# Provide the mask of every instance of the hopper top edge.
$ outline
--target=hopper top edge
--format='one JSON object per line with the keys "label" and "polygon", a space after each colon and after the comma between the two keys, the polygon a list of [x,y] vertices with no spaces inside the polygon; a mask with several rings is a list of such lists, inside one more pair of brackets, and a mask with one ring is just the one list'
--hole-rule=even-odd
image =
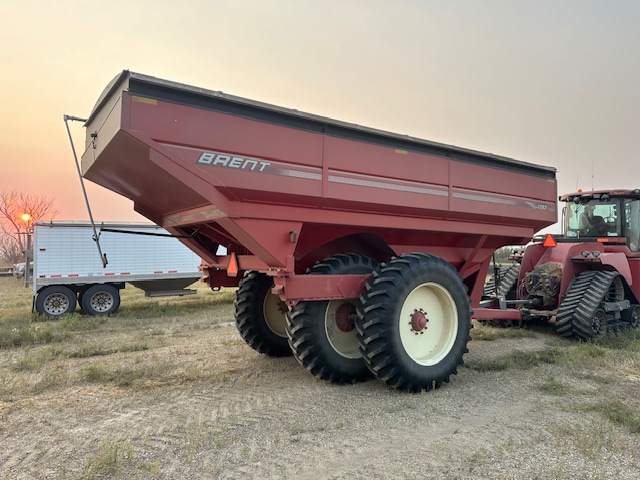
{"label": "hopper top edge", "polygon": [[448,156],[447,151],[477,158],[482,158],[526,170],[532,173],[546,177],[555,178],[556,168],[532,163],[494,154],[437,142],[360,125],[288,108],[216,91],[167,80],[156,77],[125,70],[117,75],[107,86],[103,91],[95,105],[85,125],[89,124],[97,113],[113,94],[120,91],[127,91],[136,94],[136,87],[145,85],[157,88],[180,92],[201,97],[206,97],[229,103],[270,112],[288,117],[295,118],[310,122],[336,127],[350,131],[416,144],[442,151],[441,155]]}

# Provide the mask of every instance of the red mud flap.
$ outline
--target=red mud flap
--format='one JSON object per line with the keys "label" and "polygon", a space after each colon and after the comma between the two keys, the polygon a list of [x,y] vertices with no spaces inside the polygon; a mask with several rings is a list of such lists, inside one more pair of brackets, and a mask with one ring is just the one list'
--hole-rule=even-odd
{"label": "red mud flap", "polygon": [[474,308],[473,311],[472,318],[478,320],[512,320],[521,321],[521,311],[517,309],[504,309],[482,308]]}

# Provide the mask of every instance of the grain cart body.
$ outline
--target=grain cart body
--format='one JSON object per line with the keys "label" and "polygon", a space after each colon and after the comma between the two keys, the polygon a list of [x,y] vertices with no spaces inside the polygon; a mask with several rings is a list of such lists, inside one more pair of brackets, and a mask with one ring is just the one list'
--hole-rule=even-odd
{"label": "grain cart body", "polygon": [[[132,200],[135,210],[174,234],[193,236],[182,240],[205,261],[204,276],[212,287],[240,285],[235,315],[239,330],[250,346],[271,355],[293,353],[303,363],[306,340],[314,318],[326,324],[323,332],[311,333],[310,350],[338,351],[339,357],[361,362],[371,321],[360,320],[376,309],[360,296],[375,288],[374,279],[396,261],[403,264],[398,271],[443,269],[468,291],[473,305],[479,304],[491,253],[502,245],[526,243],[538,230],[557,221],[555,169],[498,156],[378,130],[131,72],[123,71],[104,91],[86,123],[86,150],[81,160],[84,177]],[[416,287],[423,304],[445,305],[443,316],[456,316],[455,327],[469,323],[469,305],[461,307],[449,288],[431,287],[442,282],[425,280]],[[409,334],[424,337],[430,313],[417,306],[409,314]],[[334,318],[340,332],[357,334],[360,347],[341,347],[328,325]],[[329,375],[305,365],[316,376],[338,382],[360,379],[336,366]],[[407,354],[428,371],[433,360],[413,351],[407,340],[398,339]],[[425,383],[403,377],[395,387],[412,390],[426,388]],[[386,375],[372,358],[365,352],[365,364],[380,378]],[[264,302],[264,308],[248,314],[241,306]],[[283,326],[269,318],[286,312],[289,319]],[[274,347],[279,337],[288,339],[290,346]],[[228,248],[225,256],[216,255],[219,245]],[[459,347],[443,347],[442,357]],[[439,384],[441,375],[434,375],[432,385]],[[321,354],[319,364],[331,363]],[[307,314],[316,307],[325,313]],[[259,341],[248,339],[258,331]],[[433,350],[443,342],[434,341]]]}

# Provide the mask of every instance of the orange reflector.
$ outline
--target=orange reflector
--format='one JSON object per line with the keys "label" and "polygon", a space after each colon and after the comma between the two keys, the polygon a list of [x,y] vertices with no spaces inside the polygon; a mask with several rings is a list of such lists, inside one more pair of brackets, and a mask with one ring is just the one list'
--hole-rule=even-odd
{"label": "orange reflector", "polygon": [[557,246],[557,243],[551,234],[547,234],[543,243],[543,246],[546,247],[553,247]]}
{"label": "orange reflector", "polygon": [[228,266],[227,267],[227,272],[228,276],[232,277],[236,277],[239,269],[238,266],[237,258],[235,253],[231,253]]}
{"label": "orange reflector", "polygon": [[596,241],[600,243],[624,243],[626,242],[626,238],[622,237],[607,237],[603,238],[597,238]]}

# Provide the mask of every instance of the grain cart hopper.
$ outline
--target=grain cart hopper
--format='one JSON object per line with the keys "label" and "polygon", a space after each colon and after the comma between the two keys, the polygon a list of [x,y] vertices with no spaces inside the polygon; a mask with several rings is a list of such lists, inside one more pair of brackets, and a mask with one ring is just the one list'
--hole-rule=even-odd
{"label": "grain cart hopper", "polygon": [[605,333],[638,326],[640,312],[640,214],[640,189],[628,190],[581,191],[559,197],[565,205],[563,212],[563,234],[539,238],[525,250],[520,267],[510,267],[497,281],[499,298],[484,300],[487,306],[503,308],[494,312],[484,312],[504,325],[521,324],[528,321],[554,319],[558,333],[564,337],[588,340]]}
{"label": "grain cart hopper", "polygon": [[[178,236],[207,263],[202,270],[210,287],[238,286],[234,317],[243,339],[258,352],[273,356],[293,355],[314,376],[337,383],[361,381],[371,373],[394,388],[412,391],[428,390],[448,381],[462,361],[470,336],[472,306],[479,305],[492,252],[504,244],[525,244],[535,232],[557,220],[555,169],[352,124],[273,105],[124,71],[106,87],[86,123],[86,150],[81,160],[84,177],[132,200],[136,211]],[[215,255],[220,245],[228,249],[224,256]]]}

